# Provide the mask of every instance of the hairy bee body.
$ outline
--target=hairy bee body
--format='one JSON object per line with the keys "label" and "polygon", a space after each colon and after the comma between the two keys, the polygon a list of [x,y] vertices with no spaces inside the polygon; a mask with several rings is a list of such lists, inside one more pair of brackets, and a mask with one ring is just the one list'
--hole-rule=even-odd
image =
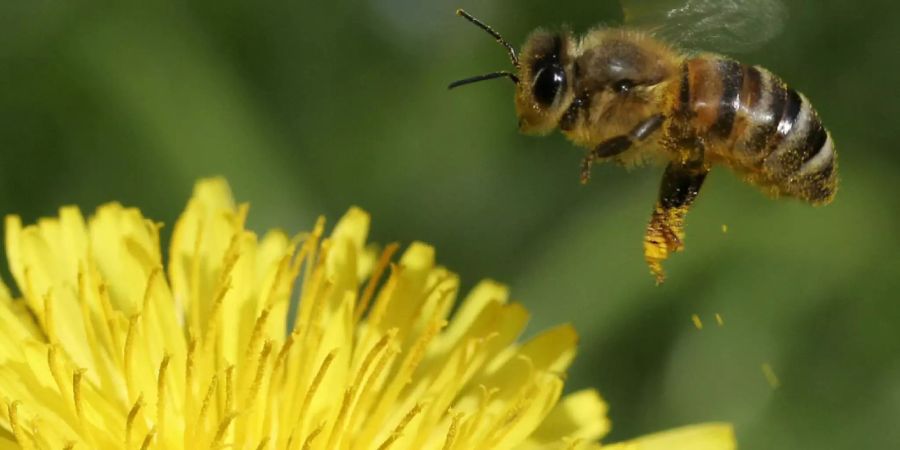
{"label": "hairy bee body", "polygon": [[[572,51],[571,99],[568,107],[558,120],[558,126],[574,143],[592,150],[615,136],[627,135],[644,118],[659,114],[662,118],[657,136],[634,140],[634,146],[609,158],[627,164],[650,160],[670,160],[686,157],[683,152],[702,147],[704,163],[728,166],[770,195],[794,197],[815,204],[826,204],[833,198],[836,188],[836,153],[830,136],[806,97],[788,86],[778,77],[762,67],[746,65],[717,54],[685,56],[644,33],[620,29],[591,31]],[[521,124],[525,129],[546,120],[546,113],[531,106],[535,101],[527,98],[520,103],[520,117],[527,117]],[[630,92],[622,94],[609,85],[628,79]],[[620,67],[620,78],[610,77],[610,67]],[[561,51],[566,51],[566,42],[556,41]],[[634,92],[638,86],[645,92]]]}
{"label": "hairy bee body", "polygon": [[[613,161],[627,165],[656,160],[667,164],[644,238],[644,258],[659,283],[664,278],[661,262],[683,248],[685,215],[696,199],[710,169],[716,165],[727,166],[770,195],[793,197],[818,206],[832,201],[837,187],[836,151],[831,136],[806,98],[763,67],[747,65],[714,53],[686,54],[643,31],[626,28],[598,28],[577,39],[567,31],[553,32],[538,30],[530,35],[519,55],[498,33],[463,11],[458,13],[488,32],[507,49],[516,72],[499,71],[454,82],[450,87],[506,76],[516,84],[515,103],[520,132],[544,135],[558,128],[574,143],[588,150],[582,162],[581,181],[588,182],[594,161]],[[723,7],[724,3],[697,2],[669,12],[676,13],[701,7]],[[737,2],[744,7],[755,6],[762,12],[769,11],[770,1]]]}
{"label": "hairy bee body", "polygon": [[764,68],[747,65],[716,55],[703,55],[685,59],[680,68],[680,80],[672,85],[670,95],[675,101],[670,104],[673,119],[690,121],[690,129],[705,143],[706,159],[735,169],[749,181],[771,194],[790,196],[815,204],[824,204],[832,201],[836,188],[836,155],[831,138],[808,99]]}

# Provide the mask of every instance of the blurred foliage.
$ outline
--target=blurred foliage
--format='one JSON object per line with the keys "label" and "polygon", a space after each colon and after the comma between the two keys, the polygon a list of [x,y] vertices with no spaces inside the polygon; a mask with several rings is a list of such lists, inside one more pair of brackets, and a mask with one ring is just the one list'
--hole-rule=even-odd
{"label": "blurred foliage", "polygon": [[[58,205],[76,203],[88,210],[109,199],[140,206],[150,216],[172,224],[197,177],[225,174],[239,198],[252,202],[251,227],[307,229],[319,212],[336,219],[348,205],[357,204],[374,213],[374,240],[384,241],[420,239],[436,244],[442,262],[460,273],[467,287],[484,275],[500,279],[533,311],[532,329],[570,320],[582,333],[581,354],[572,369],[568,389],[597,386],[610,402],[615,438],[702,420],[733,420],[744,449],[894,448],[900,440],[900,237],[897,75],[898,4],[885,1],[790,0],[786,31],[762,49],[741,59],[771,68],[812,99],[839,144],[842,184],[835,204],[822,208],[768,199],[724,170],[713,171],[688,222],[687,250],[667,263],[669,281],[656,288],[642,260],[641,238],[662,170],[658,167],[627,171],[613,166],[598,167],[589,187],[576,183],[580,153],[561,137],[534,138],[517,135],[509,85],[499,81],[447,92],[447,81],[508,66],[504,53],[488,37],[452,14],[464,6],[517,43],[534,27],[567,24],[577,32],[620,18],[615,2],[445,1],[384,0],[319,2],[233,1],[73,2],[34,0],[0,4],[0,212],[20,212],[28,220],[54,213]],[[781,388],[772,390],[759,367],[768,361],[780,378]],[[701,332],[690,323],[695,312],[707,323]],[[714,313],[724,316],[725,327],[715,326]]]}

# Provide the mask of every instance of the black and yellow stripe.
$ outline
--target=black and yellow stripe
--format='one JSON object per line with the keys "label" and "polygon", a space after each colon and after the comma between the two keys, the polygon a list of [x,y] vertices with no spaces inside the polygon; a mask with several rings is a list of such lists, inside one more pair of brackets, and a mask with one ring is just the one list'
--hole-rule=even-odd
{"label": "black and yellow stripe", "polygon": [[691,129],[706,145],[706,153],[747,174],[749,178],[766,189],[775,193],[799,198],[812,203],[828,203],[836,190],[836,155],[832,140],[808,100],[766,69],[756,66],[749,66],[712,54],[689,59],[682,66],[681,82],[678,87],[676,111],[690,121]]}

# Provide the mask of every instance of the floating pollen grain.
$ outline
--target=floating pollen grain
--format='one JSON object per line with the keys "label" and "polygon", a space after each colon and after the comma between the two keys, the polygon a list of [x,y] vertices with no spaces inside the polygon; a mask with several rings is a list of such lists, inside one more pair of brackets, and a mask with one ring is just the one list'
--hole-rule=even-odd
{"label": "floating pollen grain", "polygon": [[697,314],[692,314],[691,319],[694,325],[698,330],[702,330],[703,328],[703,324],[700,318]]}
{"label": "floating pollen grain", "polygon": [[715,319],[718,326],[720,327],[724,326],[724,320],[720,313],[715,313]]}
{"label": "floating pollen grain", "polygon": [[764,376],[766,380],[772,389],[776,389],[780,386],[780,382],[772,367],[770,363],[767,362],[762,364],[761,368]]}

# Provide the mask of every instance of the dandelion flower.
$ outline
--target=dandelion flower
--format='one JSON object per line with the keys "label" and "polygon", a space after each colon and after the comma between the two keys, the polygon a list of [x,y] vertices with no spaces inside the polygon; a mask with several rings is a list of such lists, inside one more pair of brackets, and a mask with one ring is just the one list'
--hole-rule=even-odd
{"label": "dandelion flower", "polygon": [[[25,227],[15,215],[6,219],[6,252],[21,299],[14,299],[5,285],[0,285],[0,448],[79,449],[563,449],[594,448],[609,428],[604,403],[594,390],[562,396],[564,372],[575,354],[576,334],[569,325],[551,329],[522,344],[516,341],[529,316],[523,306],[509,301],[506,287],[486,280],[473,289],[450,316],[460,283],[456,275],[435,264],[434,249],[416,242],[395,259],[396,244],[377,252],[365,242],[370,218],[361,209],[350,209],[326,238],[322,219],[310,232],[293,236],[274,230],[259,238],[244,227],[248,206],[235,204],[224,180],[199,181],[185,211],[173,227],[167,265],[163,266],[159,224],[143,217],[139,210],[112,203],[101,207],[86,221],[76,207],[61,208],[59,215]],[[710,423],[613,445],[610,449],[733,449],[734,439],[730,426]]]}

